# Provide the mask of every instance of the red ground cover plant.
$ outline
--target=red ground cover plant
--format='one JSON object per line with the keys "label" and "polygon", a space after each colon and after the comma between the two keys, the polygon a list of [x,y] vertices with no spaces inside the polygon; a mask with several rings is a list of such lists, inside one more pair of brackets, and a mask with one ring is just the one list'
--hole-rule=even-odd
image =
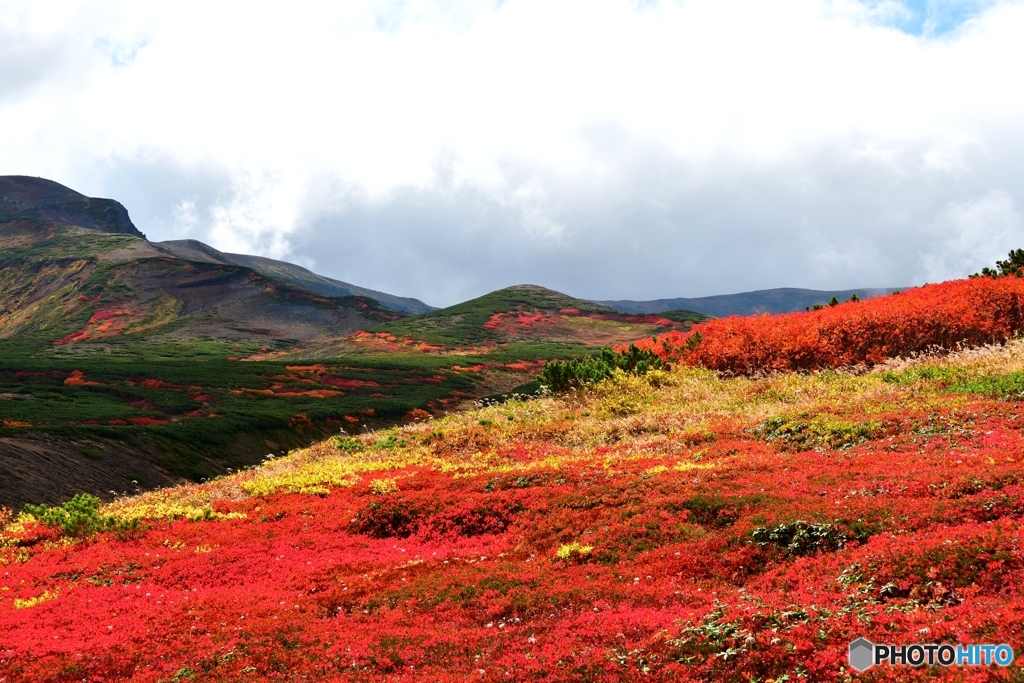
{"label": "red ground cover plant", "polygon": [[[860,676],[846,666],[847,645],[860,635],[881,643],[1005,643],[1024,649],[1024,412],[1019,401],[990,387],[1018,387],[1024,374],[1024,344],[1014,341],[999,349],[884,374],[816,374],[724,379],[707,370],[685,368],[615,378],[579,394],[503,404],[374,434],[339,438],[207,485],[173,489],[115,503],[104,514],[144,517],[140,527],[71,538],[27,518],[7,525],[0,544],[0,679],[7,681],[193,680],[672,681],[1021,680],[1021,668],[900,669],[882,666]],[[859,315],[864,309],[850,304],[827,313]],[[982,323],[997,316],[974,312]]]}
{"label": "red ground cover plant", "polygon": [[1024,329],[1024,278],[976,278],[933,284],[899,293],[857,302],[848,302],[815,311],[717,319],[696,325],[690,333],[675,331],[636,343],[641,347],[659,354],[663,359],[738,374],[766,371],[810,370],[858,365],[873,365],[891,358],[910,355],[939,347],[944,349],[1002,342]]}

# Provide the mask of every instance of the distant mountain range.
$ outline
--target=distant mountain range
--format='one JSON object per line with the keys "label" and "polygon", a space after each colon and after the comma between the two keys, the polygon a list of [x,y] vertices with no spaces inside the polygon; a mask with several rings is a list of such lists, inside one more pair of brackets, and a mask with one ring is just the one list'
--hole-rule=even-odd
{"label": "distant mountain range", "polygon": [[637,314],[653,314],[680,309],[697,312],[714,317],[742,316],[763,313],[773,314],[805,310],[816,304],[827,304],[834,296],[840,301],[846,301],[854,294],[863,299],[879,296],[902,290],[907,287],[889,288],[864,288],[845,290],[818,290],[794,288],[780,288],[706,297],[662,299],[645,301],[619,300],[595,302],[622,312]]}
{"label": "distant mountain range", "polygon": [[[179,262],[241,268],[282,286],[333,299],[360,297],[373,300],[382,308],[404,314],[425,314],[437,309],[417,299],[392,295],[319,275],[295,264],[257,256],[221,252],[197,240],[149,242],[132,222],[126,209],[115,200],[88,197],[50,180],[26,176],[0,176],[0,247],[35,243],[58,228],[89,234],[102,234],[138,238],[116,249],[100,249],[110,256],[127,260],[170,257]],[[854,293],[863,298],[884,295],[899,288],[864,288],[845,290],[817,290],[794,288],[781,288],[703,297],[661,299],[645,301],[617,300],[592,302],[623,313],[641,315],[677,312],[685,317],[694,312],[713,317],[799,311],[817,304],[825,304],[833,297],[846,301]],[[2,331],[4,310],[0,307],[0,336]],[[62,253],[64,259],[74,254]]]}

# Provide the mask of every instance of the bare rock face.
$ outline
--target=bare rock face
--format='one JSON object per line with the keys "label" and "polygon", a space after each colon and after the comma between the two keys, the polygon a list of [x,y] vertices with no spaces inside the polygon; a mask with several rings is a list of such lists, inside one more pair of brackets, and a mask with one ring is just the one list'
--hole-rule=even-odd
{"label": "bare rock face", "polygon": [[26,176],[0,176],[0,224],[9,223],[33,224],[41,226],[66,225],[104,233],[125,234],[145,239],[145,235],[134,226],[124,206],[112,199],[90,198],[51,180]]}

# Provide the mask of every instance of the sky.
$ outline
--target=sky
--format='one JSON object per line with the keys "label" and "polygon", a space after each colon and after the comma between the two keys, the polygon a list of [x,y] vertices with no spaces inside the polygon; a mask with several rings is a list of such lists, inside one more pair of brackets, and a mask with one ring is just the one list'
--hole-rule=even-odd
{"label": "sky", "polygon": [[588,299],[646,299],[702,296],[777,287],[829,289],[906,286],[966,276],[1024,244],[1024,94],[1018,70],[1024,59],[1024,3],[977,0],[486,0],[382,0],[378,2],[0,2],[0,173],[45,176],[88,195],[118,199],[151,240],[196,238],[223,250],[289,260],[332,278],[445,306],[513,284],[534,283]]}

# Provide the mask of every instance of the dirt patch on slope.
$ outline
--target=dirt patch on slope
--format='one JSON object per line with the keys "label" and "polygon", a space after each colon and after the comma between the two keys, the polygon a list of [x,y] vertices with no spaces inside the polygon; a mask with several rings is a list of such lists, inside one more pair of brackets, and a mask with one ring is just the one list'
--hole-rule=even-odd
{"label": "dirt patch on slope", "polygon": [[174,485],[183,481],[166,473],[129,446],[109,441],[77,441],[39,436],[0,438],[0,505],[18,509],[27,502],[55,504],[69,499],[78,493],[87,492],[106,500],[113,499],[112,490],[118,494],[133,493],[138,489],[146,489]]}

